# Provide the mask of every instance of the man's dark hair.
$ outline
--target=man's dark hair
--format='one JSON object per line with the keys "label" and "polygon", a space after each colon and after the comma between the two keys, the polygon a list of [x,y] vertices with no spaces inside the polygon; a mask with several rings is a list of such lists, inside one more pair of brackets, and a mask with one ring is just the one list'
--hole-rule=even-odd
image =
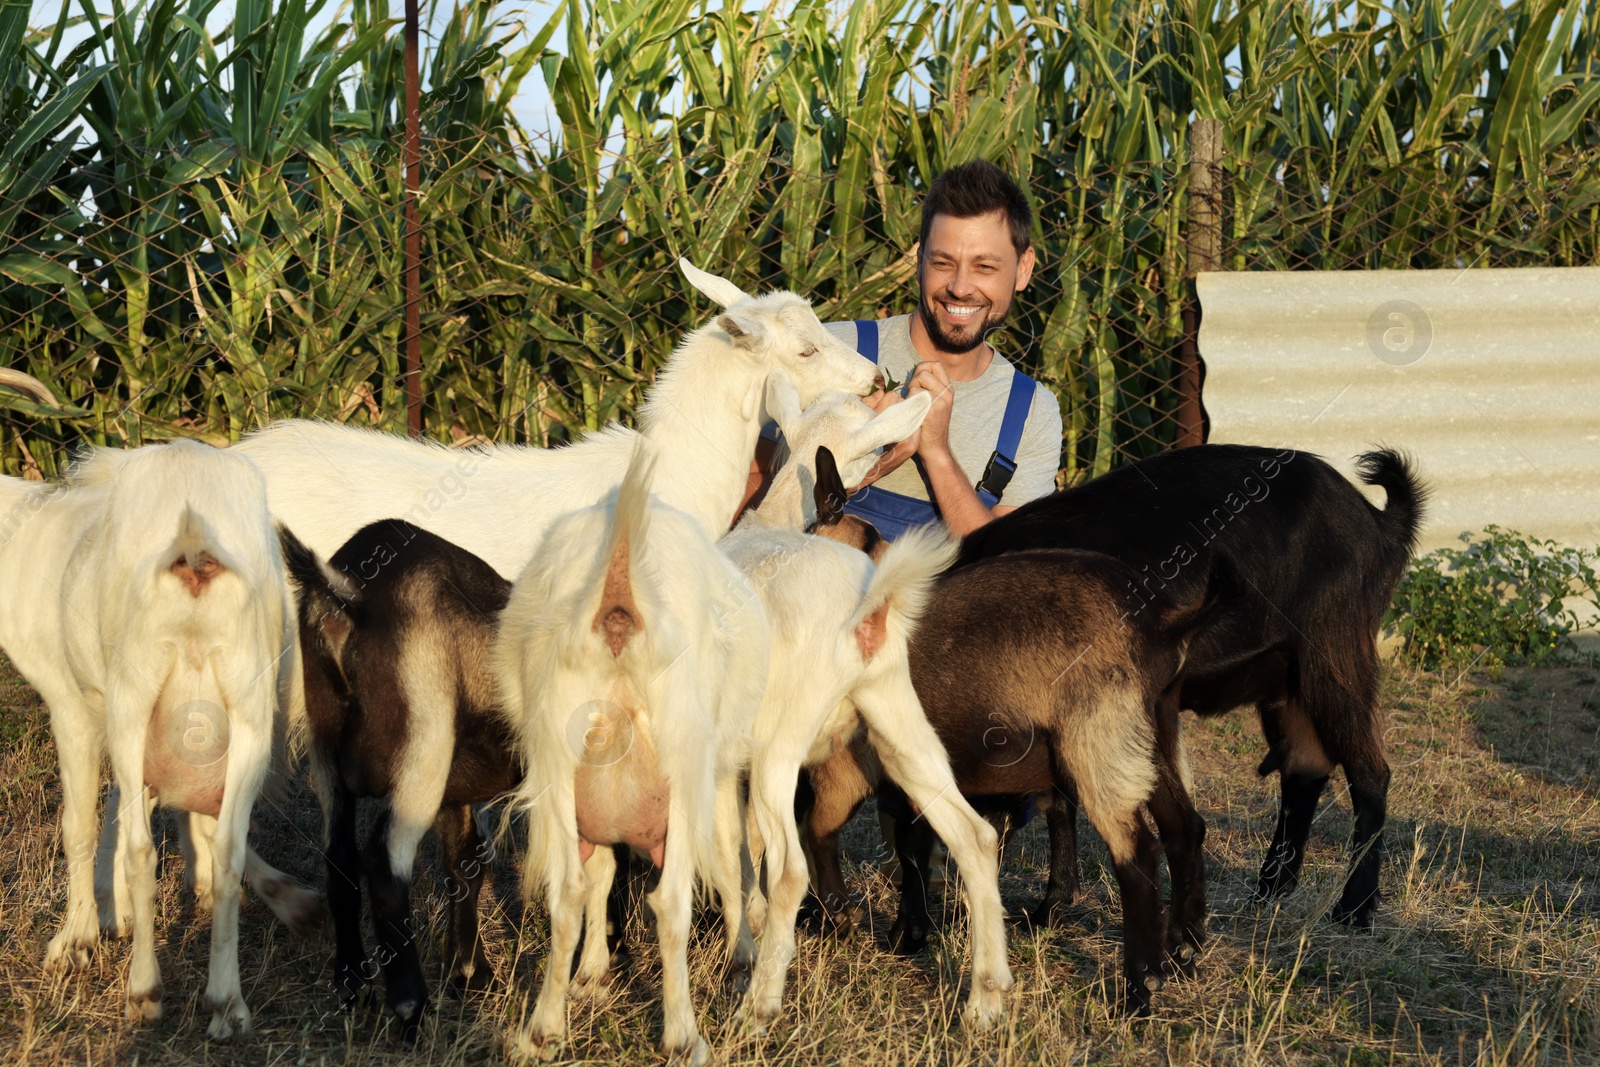
{"label": "man's dark hair", "polygon": [[1014,247],[1019,256],[1031,246],[1032,212],[1023,190],[1003,169],[984,159],[976,159],[948,169],[934,181],[922,205],[920,239],[925,247],[935,215],[942,214],[957,218],[972,218],[998,211],[1005,213]]}

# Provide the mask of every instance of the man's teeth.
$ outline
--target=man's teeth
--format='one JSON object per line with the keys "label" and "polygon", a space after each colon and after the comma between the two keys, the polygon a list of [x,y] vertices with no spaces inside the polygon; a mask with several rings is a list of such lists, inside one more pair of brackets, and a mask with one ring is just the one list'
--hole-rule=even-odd
{"label": "man's teeth", "polygon": [[951,316],[961,318],[969,317],[977,313],[981,309],[977,306],[961,306],[946,304],[945,307],[947,311]]}

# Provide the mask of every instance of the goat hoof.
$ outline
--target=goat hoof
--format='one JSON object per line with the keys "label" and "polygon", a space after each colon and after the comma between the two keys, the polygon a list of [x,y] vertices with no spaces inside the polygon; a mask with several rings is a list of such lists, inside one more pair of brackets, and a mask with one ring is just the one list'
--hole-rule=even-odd
{"label": "goat hoof", "polygon": [[1196,956],[1192,946],[1185,945],[1180,947],[1169,955],[1163,967],[1165,974],[1175,979],[1184,980],[1193,979],[1197,974]]}
{"label": "goat hoof", "polygon": [[74,938],[62,933],[53,938],[48,946],[44,962],[44,968],[47,974],[58,975],[85,969],[89,966],[92,952],[96,942],[92,939]]}
{"label": "goat hoof", "polygon": [[866,908],[859,904],[854,904],[841,911],[830,913],[827,917],[826,928],[836,940],[847,941],[853,938],[867,915]]}
{"label": "goat hoof", "polygon": [[158,984],[148,991],[136,993],[130,991],[125,1008],[125,1017],[132,1021],[152,1022],[158,1020],[162,1013],[162,987]]}
{"label": "goat hoof", "polygon": [[747,998],[737,1014],[738,1026],[747,1034],[754,1037],[765,1037],[778,1014],[778,1006],[770,1003],[756,1005],[755,998]]}
{"label": "goat hoof", "polygon": [[975,988],[962,1012],[962,1023],[965,1028],[975,1031],[985,1031],[993,1029],[1004,1019],[1005,1013],[1002,999],[996,991],[988,990],[981,992]]}
{"label": "goat hoof", "polygon": [[496,977],[492,966],[482,954],[469,965],[464,963],[454,967],[447,984],[453,996],[461,997],[467,994],[486,991],[495,987]]}
{"label": "goat hoof", "polygon": [[1047,898],[1028,914],[1028,921],[1034,929],[1047,929],[1058,928],[1071,922],[1071,910],[1072,896],[1061,898]]}
{"label": "goat hoof", "polygon": [[546,1033],[540,1030],[529,1028],[522,1031],[509,1051],[513,1060],[526,1062],[531,1060],[550,1061],[560,1054],[565,1044],[564,1035]]}
{"label": "goat hoof", "polygon": [[251,1014],[245,1004],[237,998],[229,998],[225,1004],[211,1004],[213,1013],[207,1032],[210,1040],[223,1042],[247,1036],[251,1033],[252,1025]]}
{"label": "goat hoof", "polygon": [[612,978],[611,970],[607,970],[596,973],[588,973],[581,970],[573,977],[569,994],[575,999],[596,998],[608,993]]}
{"label": "goat hoof", "polygon": [[896,922],[889,935],[889,943],[891,950],[900,955],[911,956],[919,954],[925,946],[930,932],[929,926],[900,920]]}
{"label": "goat hoof", "polygon": [[752,981],[754,960],[733,960],[729,965],[724,977],[724,985],[729,995],[734,998],[743,997],[748,991]]}
{"label": "goat hoof", "polygon": [[703,1038],[696,1036],[691,1043],[674,1047],[664,1046],[662,1051],[666,1056],[669,1064],[691,1067],[704,1067],[709,1061],[709,1047]]}
{"label": "goat hoof", "polygon": [[1298,887],[1299,875],[1298,870],[1290,870],[1287,863],[1270,858],[1262,867],[1254,894],[1254,899],[1259,902],[1265,902],[1293,892]]}
{"label": "goat hoof", "polygon": [[302,888],[291,879],[266,879],[255,887],[258,894],[279,921],[286,925],[296,936],[309,936],[326,922],[327,914],[324,904],[316,894]]}
{"label": "goat hoof", "polygon": [[1123,1017],[1133,1019],[1141,1019],[1149,1017],[1152,1011],[1150,991],[1138,983],[1131,983],[1131,987],[1127,995],[1120,1000],[1117,1006],[1117,1014]]}
{"label": "goat hoof", "polygon": [[1373,929],[1376,907],[1376,900],[1370,900],[1362,904],[1352,906],[1341,900],[1331,910],[1330,917],[1333,921],[1347,926],[1356,931],[1370,933]]}
{"label": "goat hoof", "polygon": [[370,984],[367,975],[373,972],[370,962],[364,959],[353,965],[346,965],[335,961],[334,989],[344,1011],[353,1010],[357,1004],[369,990]]}

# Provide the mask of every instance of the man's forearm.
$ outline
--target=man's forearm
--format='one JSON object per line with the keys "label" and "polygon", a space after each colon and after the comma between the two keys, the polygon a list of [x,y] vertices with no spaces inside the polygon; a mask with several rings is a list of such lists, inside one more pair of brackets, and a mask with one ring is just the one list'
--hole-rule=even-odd
{"label": "man's forearm", "polygon": [[964,536],[991,521],[994,516],[982,502],[967,475],[946,448],[919,453],[923,468],[932,487],[935,499],[946,523],[957,536]]}

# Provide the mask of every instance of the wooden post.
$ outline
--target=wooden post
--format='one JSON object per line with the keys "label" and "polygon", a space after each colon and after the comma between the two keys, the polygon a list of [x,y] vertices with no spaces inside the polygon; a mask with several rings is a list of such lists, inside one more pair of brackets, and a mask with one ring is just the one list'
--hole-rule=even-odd
{"label": "wooden post", "polygon": [[1197,118],[1191,121],[1189,142],[1191,156],[1188,191],[1188,222],[1186,230],[1186,299],[1182,314],[1183,332],[1179,363],[1179,396],[1176,447],[1187,447],[1204,443],[1207,427],[1201,395],[1205,368],[1197,345],[1201,311],[1193,279],[1198,272],[1222,269],[1221,157],[1223,153],[1222,120]]}
{"label": "wooden post", "polygon": [[408,433],[415,438],[422,435],[422,402],[420,348],[420,229],[417,204],[420,187],[420,140],[419,27],[418,0],[405,0],[405,52],[404,209],[405,235],[403,284],[405,304],[404,322],[405,388]]}

